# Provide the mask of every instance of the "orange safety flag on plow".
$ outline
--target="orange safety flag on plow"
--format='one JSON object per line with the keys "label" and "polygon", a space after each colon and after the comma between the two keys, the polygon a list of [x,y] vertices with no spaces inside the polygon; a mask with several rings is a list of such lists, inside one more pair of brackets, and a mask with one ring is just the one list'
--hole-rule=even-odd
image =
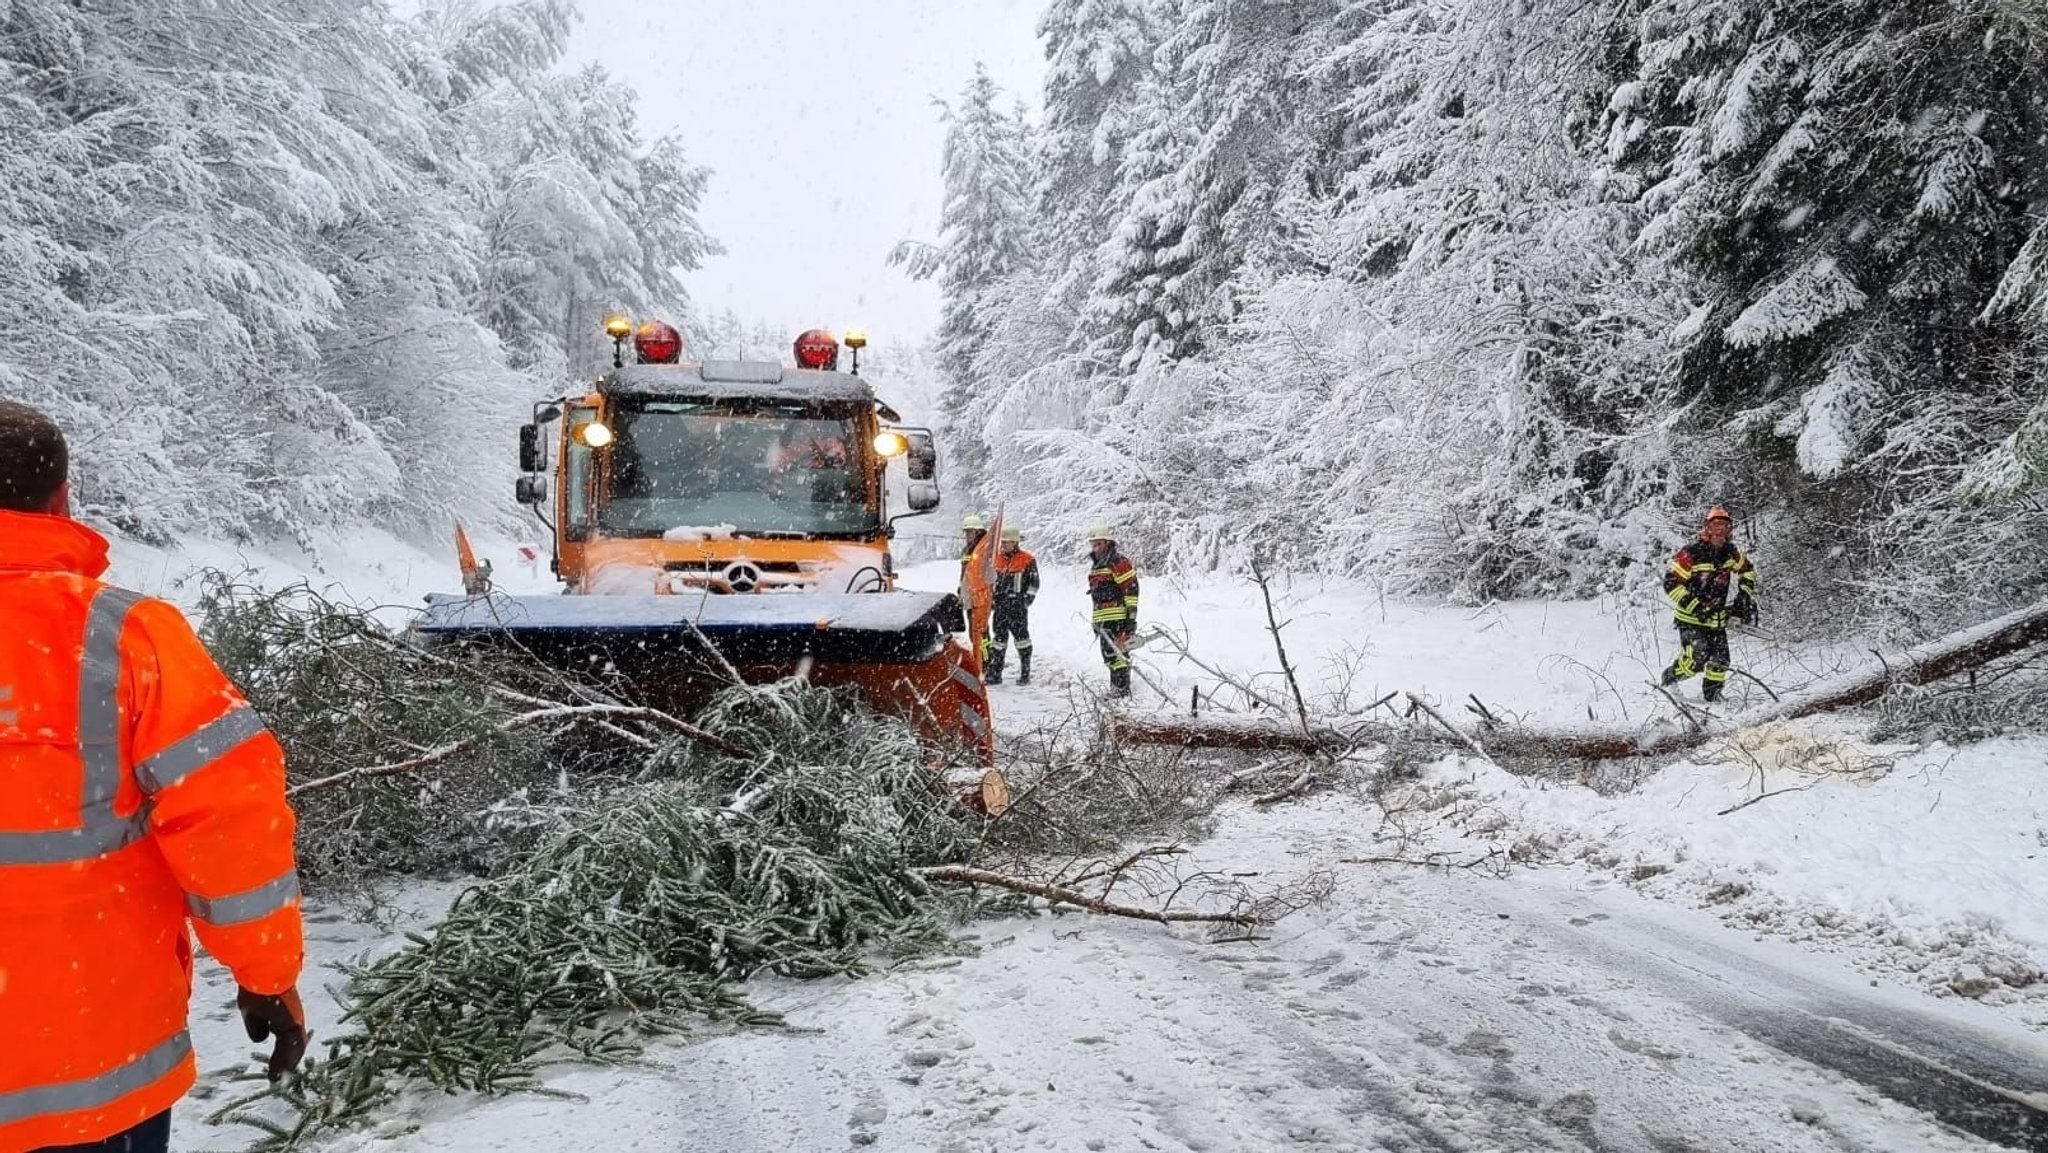
{"label": "orange safety flag on plow", "polygon": [[188,920],[205,946],[251,993],[280,994],[294,986],[302,966],[303,944],[282,749],[225,678],[176,607],[101,583],[109,546],[95,532],[64,517],[0,511],[0,1153],[101,1141],[168,1109],[194,1082],[195,1063],[186,1026],[192,959]]}

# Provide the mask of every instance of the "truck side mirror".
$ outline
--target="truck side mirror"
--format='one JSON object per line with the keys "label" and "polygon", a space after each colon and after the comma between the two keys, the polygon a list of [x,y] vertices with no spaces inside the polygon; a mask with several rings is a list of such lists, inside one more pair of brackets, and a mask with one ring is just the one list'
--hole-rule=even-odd
{"label": "truck side mirror", "polygon": [[517,477],[515,484],[515,498],[519,504],[537,506],[543,504],[548,500],[548,479],[545,474]]}
{"label": "truck side mirror", "polygon": [[542,465],[540,434],[538,425],[529,423],[521,426],[519,430],[519,467],[521,472],[534,473],[541,471]]}
{"label": "truck side mirror", "polygon": [[907,476],[914,481],[930,481],[936,479],[937,463],[937,448],[933,433],[927,429],[900,428],[908,443],[906,458]]}
{"label": "truck side mirror", "polygon": [[939,505],[941,497],[939,486],[934,482],[926,480],[913,482],[907,487],[906,498],[909,509],[914,512],[929,512]]}

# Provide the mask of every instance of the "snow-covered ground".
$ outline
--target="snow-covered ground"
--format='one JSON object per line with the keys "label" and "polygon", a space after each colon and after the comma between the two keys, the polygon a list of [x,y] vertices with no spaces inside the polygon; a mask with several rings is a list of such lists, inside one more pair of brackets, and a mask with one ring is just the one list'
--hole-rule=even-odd
{"label": "snow-covered ground", "polygon": [[[1489,806],[1500,843],[1522,843],[1529,862],[1568,861],[1628,879],[1647,891],[1711,909],[1744,930],[1783,936],[1846,955],[1874,971],[1904,976],[1932,992],[2009,1004],[2030,1024],[2048,1021],[2048,738],[2003,739],[1962,748],[1868,745],[1854,721],[1819,718],[1749,731],[1703,750],[1615,796],[1568,781],[1518,778],[1475,758],[1452,758],[1429,768],[1428,781],[1464,790],[1468,807]],[[1459,705],[1473,695],[1498,715],[1539,720],[1645,720],[1672,710],[1651,682],[1673,654],[1667,615],[1653,603],[1619,600],[1503,603],[1476,610],[1385,603],[1368,588],[1301,580],[1274,590],[1283,638],[1309,697],[1365,705],[1396,689],[1431,696],[1461,721],[1474,719]],[[1255,677],[1264,696],[1287,700],[1261,597],[1249,583],[1207,577],[1145,584],[1143,617],[1178,632],[1202,663]],[[1026,728],[1071,714],[1065,686],[1098,689],[1105,678],[1084,621],[1083,574],[1050,568],[1034,626],[1057,669],[1054,688],[996,688],[998,726]],[[1852,644],[1795,646],[1738,636],[1737,663],[1782,691],[1868,657]],[[1139,705],[1185,707],[1190,686],[1216,680],[1156,640],[1142,647]],[[1764,691],[1739,678],[1730,683],[1729,701],[1739,704]],[[937,566],[913,572],[911,579],[942,587],[949,573]],[[1696,700],[1697,681],[1679,691]]]}
{"label": "snow-covered ground", "polygon": [[[327,536],[303,546],[287,542],[245,544],[187,537],[165,547],[112,537],[110,580],[190,606],[198,596],[197,574],[210,569],[260,586],[273,587],[303,580],[316,590],[367,606],[417,607],[426,593],[462,591],[454,539],[425,546],[372,527]],[[498,585],[514,592],[552,591],[556,586],[548,570],[544,543],[485,540],[478,542],[479,555],[492,560]],[[532,560],[521,560],[521,546],[535,550]]]}
{"label": "snow-covered ground", "polygon": [[[2048,951],[2048,829],[2037,784],[2048,740],[2000,740],[1959,749],[1870,747],[1846,720],[1763,730],[1663,769],[1633,789],[1513,776],[1469,757],[1428,765],[1413,788],[1440,819],[1425,836],[1464,859],[1513,848],[1506,875],[1344,863],[1387,851],[1378,809],[1341,791],[1270,809],[1227,806],[1198,859],[1272,884],[1328,876],[1330,898],[1281,921],[1260,941],[1212,944],[1201,931],[1066,916],[981,926],[978,956],[902,968],[858,982],[761,983],[755,995],[803,1028],[663,1045],[634,1070],[565,1069],[550,1083],[586,1099],[435,1100],[380,1131],[341,1138],[337,1148],[955,1149],[1955,1149],[1987,1147],[1869,1089],[1887,1078],[1857,1052],[1925,1051],[1966,1082],[2048,1090],[2041,963]],[[1498,713],[1553,719],[1642,719],[1669,707],[1647,683],[1670,654],[1664,619],[1644,602],[1524,603],[1465,609],[1387,603],[1368,588],[1298,580],[1275,589],[1286,645],[1310,695],[1366,704],[1395,689],[1428,694],[1457,716],[1470,693]],[[1037,684],[994,688],[999,728],[1013,734],[1065,723],[1105,679],[1087,625],[1080,567],[1048,561],[1037,612]],[[1147,579],[1144,617],[1183,634],[1196,656],[1284,695],[1258,590],[1239,581]],[[365,540],[333,551],[332,578],[361,598],[401,603],[454,583],[452,563],[393,542]],[[194,999],[203,1070],[224,1071],[250,1047],[234,1033],[224,975],[209,970]],[[1779,687],[1855,660],[1854,653],[1738,640],[1737,661]],[[1138,707],[1184,708],[1190,686],[1214,680],[1157,640],[1144,647]],[[339,960],[379,943],[374,931],[319,910],[312,946],[325,983]],[[116,577],[160,588],[183,559],[123,547]],[[175,1148],[224,1148],[237,1138],[203,1125],[199,1100],[181,1109]],[[956,569],[946,562],[914,568],[909,584],[949,588]],[[251,568],[285,575],[304,558],[257,557]],[[502,576],[517,568],[508,544],[492,542]],[[1942,1080],[1917,1065],[1900,1083]],[[317,1029],[332,1000],[311,998]]]}

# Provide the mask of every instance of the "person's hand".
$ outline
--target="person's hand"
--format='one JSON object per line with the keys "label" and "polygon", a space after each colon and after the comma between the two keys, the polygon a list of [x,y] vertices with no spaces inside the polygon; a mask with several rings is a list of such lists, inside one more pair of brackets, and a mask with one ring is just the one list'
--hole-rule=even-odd
{"label": "person's hand", "polygon": [[1737,619],[1752,626],[1756,624],[1758,617],[1757,606],[1753,598],[1746,593],[1739,594],[1731,609],[1732,615]]}
{"label": "person's hand", "polygon": [[309,1039],[299,995],[295,987],[278,994],[257,994],[245,988],[238,988],[237,1005],[250,1040],[256,1043],[275,1036],[275,1043],[267,1065],[267,1075],[273,1083],[298,1066],[306,1051]]}

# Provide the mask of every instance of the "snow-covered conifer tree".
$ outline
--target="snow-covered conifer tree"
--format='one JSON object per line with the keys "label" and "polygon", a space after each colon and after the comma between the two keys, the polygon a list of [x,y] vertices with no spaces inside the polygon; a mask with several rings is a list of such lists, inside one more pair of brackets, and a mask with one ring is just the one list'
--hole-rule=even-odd
{"label": "snow-covered conifer tree", "polygon": [[[1949,562],[1902,555],[1901,539],[1921,541],[1961,565],[1960,542],[1976,541],[1986,559],[2006,556],[2012,522],[1961,524],[1951,498],[1964,474],[2015,433],[2043,381],[2041,326],[2021,308],[2028,237],[2048,196],[2047,15],[2038,6],[1981,0],[1719,0],[1713,3],[1649,3],[1639,21],[1639,68],[1612,99],[1611,150],[1624,170],[1648,180],[1647,203],[1659,212],[1649,239],[1667,244],[1705,278],[1704,298],[1687,336],[1678,381],[1700,417],[1731,424],[1742,460],[1756,470],[1751,499],[1795,503],[1813,538],[1854,549],[1859,561],[1835,569],[1869,576],[1899,564],[1925,574]],[[1923,598],[1911,595],[1892,607],[1911,613]]]}
{"label": "snow-covered conifer tree", "polygon": [[989,451],[982,427],[1001,381],[984,376],[977,365],[997,318],[990,292],[1008,276],[1030,265],[1031,243],[1028,213],[1028,129],[1020,113],[999,108],[1000,90],[980,65],[956,103],[945,110],[947,128],[943,156],[944,203],[938,244],[902,243],[890,256],[917,278],[937,277],[943,296],[941,324],[935,336],[937,367],[946,387],[940,402],[949,429],[952,459],[966,471],[963,479],[970,488],[980,481]]}
{"label": "snow-covered conifer tree", "polygon": [[1302,152],[1294,128],[1303,91],[1301,61],[1326,32],[1342,5],[1336,0],[1275,4],[1260,0],[1174,0],[1166,15],[1171,30],[1157,50],[1153,76],[1144,82],[1137,106],[1140,125],[1125,148],[1117,200],[1122,212],[1100,249],[1096,300],[1086,323],[1099,357],[1131,367],[1148,353],[1182,357],[1200,351],[1204,327],[1236,315],[1238,288],[1233,275],[1273,239],[1273,208],[1298,172]]}

